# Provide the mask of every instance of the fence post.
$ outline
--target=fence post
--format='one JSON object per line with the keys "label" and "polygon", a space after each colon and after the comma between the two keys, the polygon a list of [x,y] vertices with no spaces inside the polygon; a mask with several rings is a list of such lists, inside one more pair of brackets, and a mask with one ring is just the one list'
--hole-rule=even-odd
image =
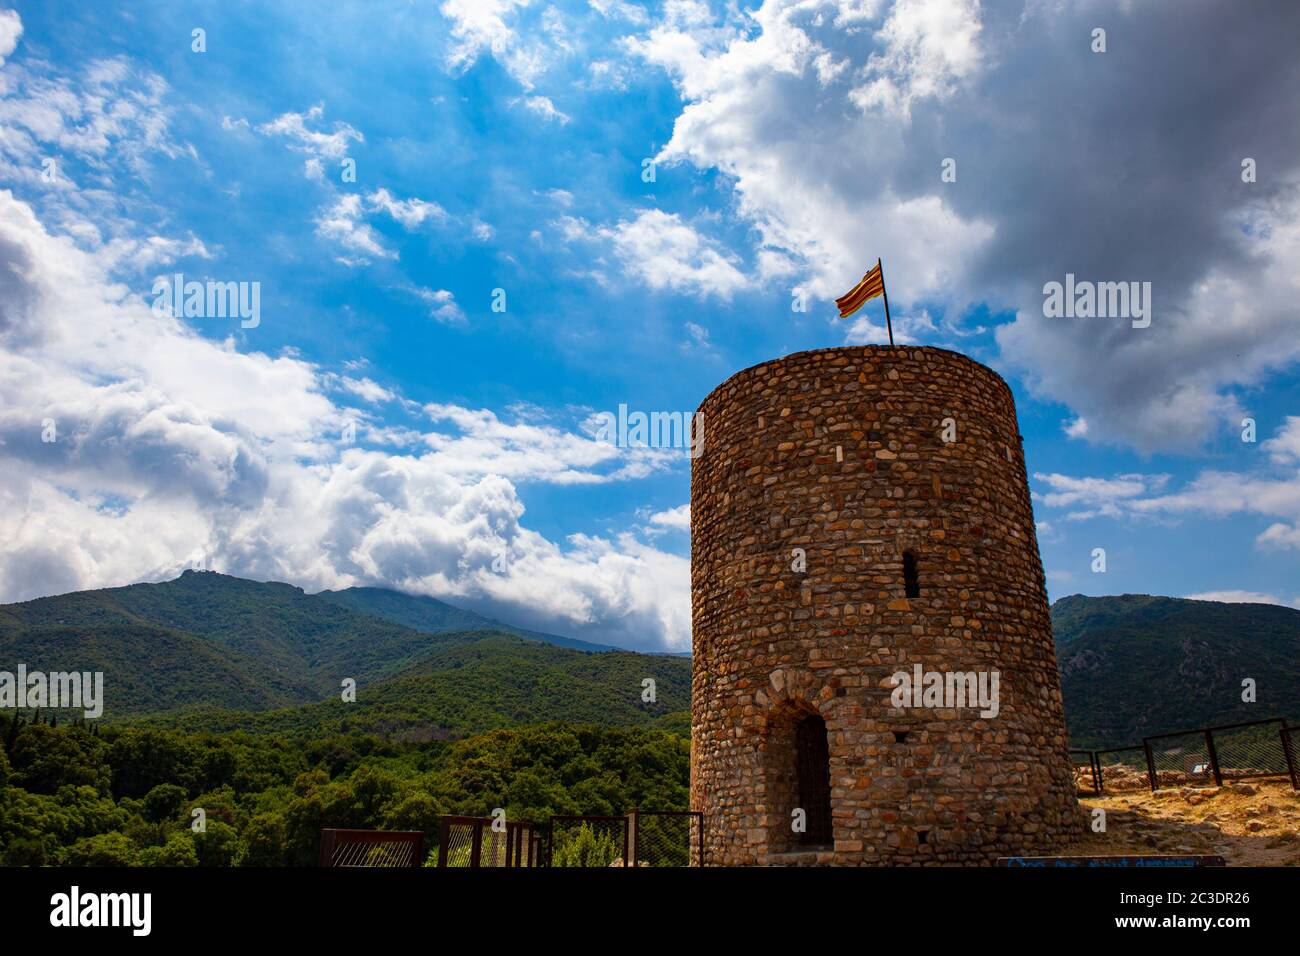
{"label": "fence post", "polygon": [[1284,718],[1280,733],[1281,741],[1293,789],[1300,791],[1300,777],[1292,748],[1295,744],[1293,735],[1294,731],[1300,728],[1288,728]]}
{"label": "fence post", "polygon": [[1154,793],[1157,788],[1157,776],[1151,747],[1149,742],[1149,738],[1143,738],[1143,744],[1148,770],[1149,778],[1152,792]]}
{"label": "fence post", "polygon": [[1094,778],[1094,788],[1097,795],[1101,796],[1104,792],[1102,771],[1099,757],[1097,751],[1093,750],[1091,756]]}
{"label": "fence post", "polygon": [[472,824],[472,839],[470,868],[480,868],[480,863],[483,824],[481,820]]}
{"label": "fence post", "polygon": [[326,829],[322,831],[318,866],[324,868],[330,867],[335,843],[336,833],[333,829]]}
{"label": "fence post", "polygon": [[1222,787],[1223,781],[1211,730],[1207,728],[1205,732],[1205,736],[1208,754],[1216,786]]}
{"label": "fence post", "polygon": [[634,807],[626,816],[624,824],[625,828],[624,837],[624,866],[636,867],[637,839],[637,830],[638,810]]}

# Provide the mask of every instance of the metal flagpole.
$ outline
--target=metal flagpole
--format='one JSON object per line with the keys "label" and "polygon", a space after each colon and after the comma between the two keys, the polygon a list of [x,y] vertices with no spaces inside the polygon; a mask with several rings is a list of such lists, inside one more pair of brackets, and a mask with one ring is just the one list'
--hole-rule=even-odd
{"label": "metal flagpole", "polygon": [[890,346],[893,347],[894,343],[892,332],[892,322],[890,316],[887,293],[883,272],[883,265],[881,260],[878,256],[878,268],[880,268],[882,290],[882,294],[884,301],[884,306],[886,311],[887,325]]}

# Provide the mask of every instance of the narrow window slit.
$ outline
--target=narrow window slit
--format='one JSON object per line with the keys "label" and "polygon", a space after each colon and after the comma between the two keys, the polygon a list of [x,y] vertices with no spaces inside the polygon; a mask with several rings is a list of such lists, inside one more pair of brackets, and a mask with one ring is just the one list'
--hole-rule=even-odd
{"label": "narrow window slit", "polygon": [[918,570],[915,557],[911,551],[904,551],[903,556],[903,573],[905,589],[905,597],[910,598],[917,598],[920,594]]}

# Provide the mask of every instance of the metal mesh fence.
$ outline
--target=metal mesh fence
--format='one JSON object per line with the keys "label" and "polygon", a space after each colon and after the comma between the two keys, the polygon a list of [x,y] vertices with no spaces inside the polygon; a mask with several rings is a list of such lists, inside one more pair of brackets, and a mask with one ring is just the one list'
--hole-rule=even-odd
{"label": "metal mesh fence", "polygon": [[440,819],[440,834],[438,866],[477,868],[531,867],[541,865],[540,842],[533,824],[528,822],[500,821],[485,817],[461,817],[445,816]]}
{"label": "metal mesh fence", "polygon": [[1288,769],[1293,789],[1300,790],[1300,726],[1292,728],[1283,728],[1280,732],[1280,737],[1283,743],[1288,762]]}
{"label": "metal mesh fence", "polygon": [[483,868],[501,868],[507,866],[508,831],[495,829],[489,824],[482,829],[479,864]]}
{"label": "metal mesh fence", "polygon": [[1156,788],[1188,786],[1211,786],[1216,784],[1210,758],[1206,731],[1192,731],[1147,738],[1156,779]]}
{"label": "metal mesh fence", "polygon": [[1099,790],[1104,793],[1135,792],[1150,789],[1150,783],[1144,747],[1140,746],[1095,751],[1094,755],[1099,777]]}
{"label": "metal mesh fence", "polygon": [[322,833],[319,866],[334,868],[397,868],[420,867],[423,862],[423,834],[418,832],[372,831],[325,829]]}
{"label": "metal mesh fence", "polygon": [[675,867],[701,865],[703,813],[689,811],[667,812],[639,811],[633,815],[634,825],[631,837],[632,855],[636,866]]}
{"label": "metal mesh fence", "polygon": [[448,867],[471,867],[472,863],[472,851],[475,831],[478,825],[474,822],[455,822],[443,827],[439,866]]}
{"label": "metal mesh fence", "polygon": [[1216,757],[1222,778],[1229,779],[1289,775],[1288,762],[1280,732],[1283,726],[1281,719],[1210,729]]}
{"label": "metal mesh fence", "polygon": [[600,867],[625,866],[628,855],[628,818],[624,816],[554,816],[551,821],[550,866],[555,867]]}

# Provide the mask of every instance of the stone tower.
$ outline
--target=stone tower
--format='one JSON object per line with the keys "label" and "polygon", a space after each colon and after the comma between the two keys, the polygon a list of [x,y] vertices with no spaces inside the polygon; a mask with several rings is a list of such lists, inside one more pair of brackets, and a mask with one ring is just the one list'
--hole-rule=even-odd
{"label": "stone tower", "polygon": [[[1050,853],[1082,829],[1071,773],[1046,592],[1012,394],[998,374],[959,353],[928,347],[857,347],[806,351],[740,371],[714,390],[702,404],[703,447],[691,477],[693,630],[691,806],[705,812],[707,860],[710,865],[988,863],[1000,855]],[[896,674],[919,674],[921,686],[909,697]],[[979,680],[996,705],[976,703]]]}

